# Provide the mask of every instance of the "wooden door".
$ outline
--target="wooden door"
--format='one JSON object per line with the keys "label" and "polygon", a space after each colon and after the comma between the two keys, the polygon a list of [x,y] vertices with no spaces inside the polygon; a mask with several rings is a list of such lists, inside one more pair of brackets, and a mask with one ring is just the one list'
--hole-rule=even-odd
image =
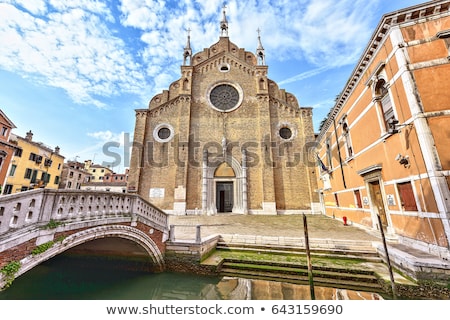
{"label": "wooden door", "polygon": [[374,181],[369,183],[372,202],[372,203],[381,219],[381,222],[383,227],[387,227],[388,225],[385,209],[384,203],[381,191],[381,189],[379,181]]}

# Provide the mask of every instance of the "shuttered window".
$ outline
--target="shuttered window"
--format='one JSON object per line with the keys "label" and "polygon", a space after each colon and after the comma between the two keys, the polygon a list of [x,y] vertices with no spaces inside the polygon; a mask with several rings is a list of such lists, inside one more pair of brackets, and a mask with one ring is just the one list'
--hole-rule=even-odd
{"label": "shuttered window", "polygon": [[408,211],[418,211],[411,182],[407,182],[405,183],[401,183],[397,184],[397,187],[399,192],[401,204],[403,208],[403,210]]}

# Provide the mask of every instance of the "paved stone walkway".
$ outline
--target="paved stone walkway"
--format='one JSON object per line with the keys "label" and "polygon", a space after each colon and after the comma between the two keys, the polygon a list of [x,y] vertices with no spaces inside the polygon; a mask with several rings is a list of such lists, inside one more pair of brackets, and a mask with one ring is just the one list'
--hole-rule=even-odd
{"label": "paved stone walkway", "polygon": [[[175,238],[181,240],[195,240],[196,225],[201,225],[201,238],[211,235],[219,234],[226,235],[246,235],[276,237],[304,238],[303,215],[248,215],[226,214],[220,214],[213,216],[169,216],[169,225],[175,225]],[[307,215],[308,236],[310,240],[315,239],[319,240],[323,239],[332,240],[346,240],[356,244],[359,242],[362,244],[369,242],[376,242],[378,247],[382,247],[382,241],[381,234],[375,230],[364,229],[360,227],[349,225],[345,226],[341,220],[321,215]],[[448,270],[444,272],[450,274],[450,261],[446,261],[428,253],[411,248],[388,239],[388,245],[391,255],[394,251],[398,257],[411,262],[420,261],[422,265],[432,269]]]}
{"label": "paved stone walkway", "polygon": [[[201,225],[201,232],[202,238],[214,234],[229,234],[252,235],[304,238],[303,215],[249,215],[220,214],[213,216],[169,216],[169,225],[175,225],[176,237],[186,239],[188,238],[195,239],[195,225]],[[369,232],[357,227],[349,225],[344,227],[342,221],[321,215],[307,215],[308,237],[316,239],[327,239],[365,241],[379,241],[382,239],[373,232]]]}

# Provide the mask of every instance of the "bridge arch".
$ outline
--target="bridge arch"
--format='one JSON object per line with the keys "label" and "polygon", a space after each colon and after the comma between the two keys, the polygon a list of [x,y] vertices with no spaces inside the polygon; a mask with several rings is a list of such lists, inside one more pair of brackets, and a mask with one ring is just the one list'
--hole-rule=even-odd
{"label": "bridge arch", "polygon": [[165,268],[165,264],[163,255],[154,240],[144,232],[134,227],[123,225],[105,225],[90,228],[74,233],[68,236],[61,242],[56,244],[44,252],[34,256],[31,255],[21,260],[22,266],[17,275],[18,276],[28,271],[34,267],[47,260],[65,251],[82,244],[93,240],[111,237],[117,237],[133,241],[142,247],[148,254],[154,264],[157,271],[163,271]]}

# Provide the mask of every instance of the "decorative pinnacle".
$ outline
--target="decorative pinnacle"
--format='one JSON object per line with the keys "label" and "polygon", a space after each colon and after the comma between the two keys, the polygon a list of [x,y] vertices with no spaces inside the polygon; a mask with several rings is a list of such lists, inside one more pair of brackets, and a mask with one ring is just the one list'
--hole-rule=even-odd
{"label": "decorative pinnacle", "polygon": [[225,3],[224,2],[222,9],[223,7],[223,17],[221,22],[220,23],[221,32],[221,36],[228,36],[228,22],[226,16],[226,11],[225,9],[227,8]]}

